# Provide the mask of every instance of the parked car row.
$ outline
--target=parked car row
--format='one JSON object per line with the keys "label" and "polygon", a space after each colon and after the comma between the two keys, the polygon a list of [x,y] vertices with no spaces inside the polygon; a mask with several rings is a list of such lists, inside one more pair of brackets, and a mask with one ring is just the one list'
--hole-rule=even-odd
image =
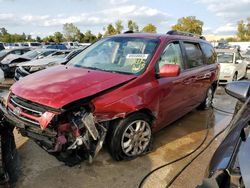
{"label": "parked car row", "polygon": [[43,48],[58,49],[62,50],[71,49],[75,49],[81,47],[81,48],[85,48],[91,44],[92,43],[87,43],[69,42],[65,42],[60,44],[54,43],[48,43],[30,42],[26,42],[10,43],[6,43],[0,42],[0,51],[6,49],[13,49],[21,47],[28,47],[32,49]]}
{"label": "parked car row", "polygon": [[[84,50],[81,48],[70,51],[60,51],[48,56],[48,57],[31,61],[18,64],[18,66],[15,71],[15,75],[14,79],[17,81],[28,75],[41,70],[54,66],[59,65],[64,65],[74,57]],[[63,52],[67,52],[68,53],[63,53]]]}

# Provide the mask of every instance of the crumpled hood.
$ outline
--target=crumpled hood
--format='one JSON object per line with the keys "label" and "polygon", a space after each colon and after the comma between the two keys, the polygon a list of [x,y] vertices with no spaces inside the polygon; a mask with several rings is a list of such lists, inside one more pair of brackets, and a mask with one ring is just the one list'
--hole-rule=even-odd
{"label": "crumpled hood", "polygon": [[58,58],[52,57],[48,57],[46,58],[45,56],[45,58],[33,60],[31,61],[21,63],[17,66],[42,66],[47,65],[51,63],[61,64],[62,63],[66,61],[65,58]]}
{"label": "crumpled hood", "polygon": [[3,64],[8,64],[12,62],[14,60],[23,57],[21,55],[11,54],[7,55],[1,62]]}
{"label": "crumpled hood", "polygon": [[66,66],[60,65],[44,70],[43,70],[25,77],[16,83],[11,87],[11,91],[16,95],[22,98],[47,106],[58,109],[65,105],[77,100],[90,96],[135,78],[135,76],[101,71],[79,68],[71,66]]}

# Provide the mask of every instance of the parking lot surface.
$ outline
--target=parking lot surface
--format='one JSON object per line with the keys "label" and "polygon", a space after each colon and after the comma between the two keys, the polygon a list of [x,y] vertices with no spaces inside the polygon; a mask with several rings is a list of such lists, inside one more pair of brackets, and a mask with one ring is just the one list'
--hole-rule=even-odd
{"label": "parking lot surface", "polygon": [[[158,170],[146,179],[143,184],[143,187],[165,187],[178,172],[211,140],[213,136],[229,124],[232,115],[215,110],[211,110],[199,111],[195,110],[186,115],[182,118],[154,135],[153,151],[143,156],[131,161],[126,161],[118,162],[113,160],[105,149],[102,150],[91,165],[87,161],[83,161],[80,165],[72,167],[66,166],[55,158],[44,151],[31,140],[23,137],[15,132],[17,146],[21,161],[21,166],[22,174],[16,186],[18,188],[44,188],[51,187],[55,188],[74,187],[79,187],[83,188],[88,187],[122,187],[133,188],[138,186],[145,175],[154,169],[160,166],[175,160],[191,152],[201,144],[208,130],[208,138],[199,150],[188,157]],[[209,162],[214,151],[222,140],[224,135],[223,134],[214,141],[210,147],[187,168],[173,183],[171,187],[194,187],[201,182]],[[232,113],[237,100],[225,94],[223,87],[219,87],[216,92],[214,102],[214,106]],[[1,89],[1,95],[4,96],[8,93],[7,89]]]}

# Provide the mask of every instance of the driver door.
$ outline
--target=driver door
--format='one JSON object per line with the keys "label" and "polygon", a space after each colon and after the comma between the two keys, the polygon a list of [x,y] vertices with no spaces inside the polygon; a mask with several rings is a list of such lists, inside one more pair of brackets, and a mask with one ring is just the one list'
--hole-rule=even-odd
{"label": "driver door", "polygon": [[161,56],[156,65],[156,71],[158,72],[163,65],[168,64],[176,64],[180,66],[181,72],[179,76],[175,77],[166,77],[158,78],[159,90],[159,111],[158,118],[159,128],[162,128],[176,120],[188,112],[190,108],[188,106],[190,95],[192,95],[192,92],[190,88],[191,82],[187,82],[184,80],[188,80],[189,75],[185,71],[185,66],[183,58],[183,55],[180,44],[177,40],[176,42],[172,42],[167,44],[161,55]]}

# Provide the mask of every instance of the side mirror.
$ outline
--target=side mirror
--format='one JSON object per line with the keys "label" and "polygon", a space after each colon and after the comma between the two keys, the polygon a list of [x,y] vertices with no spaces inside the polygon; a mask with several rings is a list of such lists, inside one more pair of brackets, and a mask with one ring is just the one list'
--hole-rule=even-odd
{"label": "side mirror", "polygon": [[228,83],[225,88],[226,93],[233,97],[234,97],[242,101],[244,101],[249,97],[250,93],[250,81],[233,81],[235,82]]}
{"label": "side mirror", "polygon": [[163,65],[160,69],[159,73],[159,77],[177,77],[180,73],[180,67],[178,65],[172,64],[167,64]]}

